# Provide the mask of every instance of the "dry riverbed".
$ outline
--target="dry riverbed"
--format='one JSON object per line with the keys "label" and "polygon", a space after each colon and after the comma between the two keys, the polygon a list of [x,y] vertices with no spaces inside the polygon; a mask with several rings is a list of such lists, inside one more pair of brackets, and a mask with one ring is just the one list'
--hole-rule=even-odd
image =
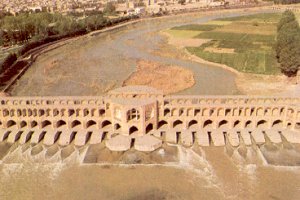
{"label": "dry riverbed", "polygon": [[123,86],[132,85],[146,85],[158,89],[162,91],[166,94],[175,93],[191,87],[195,84],[194,75],[193,77],[193,72],[187,69],[177,66],[164,65],[160,63],[141,60],[137,64],[137,69],[128,79],[124,81]]}

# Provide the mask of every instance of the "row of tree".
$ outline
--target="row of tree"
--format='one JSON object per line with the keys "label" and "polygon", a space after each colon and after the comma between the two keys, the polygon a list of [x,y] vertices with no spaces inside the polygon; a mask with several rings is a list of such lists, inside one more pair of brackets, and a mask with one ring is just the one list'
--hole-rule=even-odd
{"label": "row of tree", "polygon": [[13,53],[12,53],[8,55],[0,65],[0,74],[1,74],[13,64],[17,59],[17,55]]}
{"label": "row of tree", "polygon": [[293,12],[289,11],[285,11],[282,16],[277,26],[277,34],[276,53],[281,70],[284,74],[290,77],[291,76],[295,76],[300,67],[300,29],[299,24]]}
{"label": "row of tree", "polygon": [[22,48],[15,54],[10,54],[5,58],[4,62],[0,63],[0,74],[7,70],[17,59],[17,57],[25,54],[32,49],[48,43],[68,37],[72,37],[84,34],[120,23],[125,22],[138,17],[136,16],[129,16],[112,19],[107,19],[104,15],[99,13],[80,19],[75,18],[71,16],[64,16],[60,14],[42,13],[28,14],[24,13],[17,16],[5,16],[0,22],[0,45],[4,45],[23,44]]}
{"label": "row of tree", "polygon": [[24,13],[17,16],[7,16],[3,18],[0,22],[0,45],[7,45],[22,44],[26,43],[30,40],[37,40],[54,35],[62,35],[81,30],[86,29],[91,30],[90,26],[94,26],[105,25],[106,19],[102,14],[98,14],[87,17],[85,19],[79,20],[77,18],[70,16],[64,16],[58,13],[53,14],[44,12],[42,13],[36,13],[32,14]]}

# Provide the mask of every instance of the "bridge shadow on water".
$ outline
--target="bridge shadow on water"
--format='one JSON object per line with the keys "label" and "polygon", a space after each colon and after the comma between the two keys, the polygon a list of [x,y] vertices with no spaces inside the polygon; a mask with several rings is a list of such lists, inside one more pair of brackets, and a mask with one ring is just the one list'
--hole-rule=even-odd
{"label": "bridge shadow on water", "polygon": [[185,162],[189,162],[189,156],[187,152],[191,152],[196,155],[205,160],[205,152],[211,149],[217,149],[224,152],[224,156],[228,156],[234,164],[250,165],[248,164],[275,166],[300,166],[300,145],[290,143],[284,139],[279,143],[273,143],[266,137],[265,143],[261,144],[257,144],[253,140],[251,145],[246,145],[241,138],[239,146],[232,146],[225,136],[225,146],[219,147],[213,145],[208,147],[202,147],[195,143],[189,147],[178,144],[173,144],[164,142],[161,148],[151,152],[142,152],[138,151],[133,148],[124,152],[117,152],[111,151],[105,146],[104,142],[97,144],[87,144],[81,147],[77,146],[72,143],[65,146],[60,146],[57,142],[50,146],[44,145],[42,141],[36,145],[29,142],[22,144],[17,142],[13,144],[4,141],[0,143],[0,159],[2,164],[7,164],[28,162],[49,163],[75,163],[80,164],[121,165],[166,165],[170,165],[175,166]]}

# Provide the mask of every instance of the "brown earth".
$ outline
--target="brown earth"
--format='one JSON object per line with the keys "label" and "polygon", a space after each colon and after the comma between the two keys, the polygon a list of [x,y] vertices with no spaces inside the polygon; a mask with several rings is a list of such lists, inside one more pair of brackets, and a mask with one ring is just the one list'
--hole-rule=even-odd
{"label": "brown earth", "polygon": [[161,90],[166,94],[175,93],[191,87],[195,84],[194,77],[192,71],[176,66],[164,65],[160,63],[147,61],[141,59],[137,64],[137,69],[128,79],[124,81],[123,86],[132,85],[146,85]]}

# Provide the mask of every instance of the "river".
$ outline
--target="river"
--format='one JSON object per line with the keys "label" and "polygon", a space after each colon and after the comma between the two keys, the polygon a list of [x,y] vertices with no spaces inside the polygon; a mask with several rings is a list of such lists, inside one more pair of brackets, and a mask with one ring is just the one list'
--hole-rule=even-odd
{"label": "river", "polygon": [[240,94],[235,83],[235,74],[227,70],[205,64],[200,64],[184,58],[174,49],[172,54],[168,56],[159,53],[166,45],[166,38],[158,33],[162,30],[185,24],[198,23],[203,23],[216,18],[234,16],[246,13],[241,11],[239,12],[226,12],[218,14],[218,12],[207,14],[202,13],[167,17],[160,19],[154,19],[146,20],[94,36],[80,37],[64,46],[41,55],[14,87],[12,91],[13,95],[23,96],[76,95],[101,95],[114,88],[121,86],[124,80],[128,78],[130,74],[134,72],[138,61],[143,60],[158,62],[169,65],[177,65],[191,70],[194,74],[196,84],[193,87],[180,92],[178,94],[209,94],[213,95],[234,94]]}

